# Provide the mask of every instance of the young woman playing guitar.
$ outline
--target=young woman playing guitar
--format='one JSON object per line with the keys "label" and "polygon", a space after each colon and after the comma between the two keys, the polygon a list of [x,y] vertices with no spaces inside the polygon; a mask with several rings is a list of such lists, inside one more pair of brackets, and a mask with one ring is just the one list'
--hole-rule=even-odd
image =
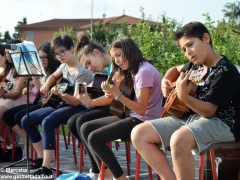
{"label": "young woman playing guitar", "polygon": [[[1,77],[2,81],[0,91],[0,136],[3,137],[3,114],[7,109],[26,103],[26,95],[23,95],[22,92],[25,86],[24,82],[26,79],[25,77],[21,77],[17,76],[17,74],[12,62],[11,59],[10,55],[7,49],[0,49],[0,59],[2,70]],[[11,145],[11,140],[10,135],[8,130],[7,132],[7,145]],[[12,41],[8,43],[19,43],[22,41],[16,40],[12,40]]]}
{"label": "young woman playing guitar", "polygon": [[114,71],[120,72],[120,77],[123,77],[123,82],[130,85],[134,88],[135,95],[134,99],[130,99],[122,93],[117,83],[111,84],[107,81],[102,83],[102,88],[106,94],[108,96],[123,103],[129,110],[129,116],[123,119],[117,116],[111,116],[93,120],[85,123],[81,127],[79,133],[81,133],[81,137],[89,149],[91,154],[94,158],[95,162],[100,170],[101,160],[105,163],[108,169],[105,172],[106,177],[110,175],[110,170],[114,178],[125,180],[126,178],[120,165],[112,151],[107,147],[106,143],[119,139],[126,139],[130,137],[131,130],[134,126],[150,119],[159,117],[162,106],[161,77],[157,70],[149,61],[145,60],[139,48],[133,40],[129,38],[122,38],[113,42],[110,47],[110,54],[112,57]]}
{"label": "young woman playing guitar", "polygon": [[[38,110],[34,111],[29,114],[30,122],[28,131],[30,139],[39,156],[43,158],[42,167],[33,173],[33,175],[39,175],[52,176],[51,164],[53,157],[55,146],[55,128],[64,123],[66,123],[71,116],[87,108],[81,105],[79,99],[73,95],[54,92],[58,95],[66,102],[63,106],[58,109],[55,109],[51,107],[44,107]],[[40,90],[44,95],[47,95],[51,89],[51,88],[60,77],[67,79],[71,85],[75,86],[77,83],[81,83],[85,82],[87,84],[91,83],[93,79],[92,73],[79,64],[78,60],[74,54],[74,47],[73,40],[67,35],[62,35],[64,36],[59,36],[54,39],[51,44],[51,48],[54,54],[58,61],[62,63],[59,67],[54,73],[50,75]],[[26,124],[26,115],[22,120],[22,127],[27,131]],[[37,127],[41,123],[42,131],[41,135]],[[76,89],[74,93],[77,93]]]}
{"label": "young woman playing guitar", "polygon": [[[77,95],[83,105],[89,108],[88,109],[78,113],[71,117],[68,121],[68,127],[78,140],[82,141],[83,145],[84,145],[90,160],[91,166],[91,172],[87,175],[96,180],[99,173],[99,169],[94,159],[87,146],[83,140],[81,136],[81,127],[83,123],[94,120],[95,119],[112,115],[110,111],[110,105],[113,99],[104,95],[100,97],[96,98],[91,98],[85,87],[82,92]],[[83,65],[90,70],[94,72],[106,74],[110,76],[112,69],[112,58],[101,45],[94,43],[90,43],[84,47],[80,53],[80,60]],[[117,83],[117,78],[113,77],[112,80]]]}
{"label": "young woman playing guitar", "polygon": [[[51,52],[51,46],[49,42],[44,42],[46,43],[42,43],[38,50],[39,57],[43,67],[47,76],[41,77],[32,77],[32,81],[30,83],[30,90],[29,101],[33,100],[32,101],[32,103],[30,102],[28,109],[29,112],[31,112],[40,108],[41,108],[41,99],[43,95],[39,96],[41,97],[37,97],[39,94],[40,88],[44,83],[49,75],[50,75],[57,69],[60,64],[60,62],[55,59]],[[27,110],[27,106],[26,101],[24,104],[10,108],[3,113],[3,118],[5,122],[9,127],[10,128],[15,131],[16,134],[20,136],[21,140],[25,143],[26,139],[26,133],[21,127],[21,120],[24,115],[26,115]],[[38,159],[37,163],[38,162],[42,161],[42,159]],[[36,97],[38,101],[35,100],[35,103],[34,100]],[[35,93],[37,94],[32,94]]]}

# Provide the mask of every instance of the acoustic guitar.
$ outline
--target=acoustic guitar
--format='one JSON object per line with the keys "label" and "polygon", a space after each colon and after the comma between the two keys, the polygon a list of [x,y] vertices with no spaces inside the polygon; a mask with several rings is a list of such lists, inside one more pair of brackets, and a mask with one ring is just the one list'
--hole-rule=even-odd
{"label": "acoustic guitar", "polygon": [[[62,100],[62,98],[55,94],[54,95],[54,91],[50,90],[47,96],[46,97],[42,99],[42,106],[40,107],[44,107],[49,106],[55,109],[59,108],[64,104],[64,100]],[[50,88],[53,89],[57,88],[56,89],[59,94],[63,93],[67,93],[68,94],[73,95],[74,91],[74,87],[69,84],[68,80],[63,78],[64,77],[61,77],[56,81],[55,85]]]}
{"label": "acoustic guitar", "polygon": [[[88,86],[87,89],[87,91],[91,98],[94,99],[104,95],[104,92],[102,91],[101,84],[102,82],[107,80],[108,79],[108,75],[104,74],[102,74],[98,73],[94,75],[94,79],[91,87]],[[81,88],[78,89],[81,90]]]}
{"label": "acoustic guitar", "polygon": [[[125,105],[119,101],[114,99],[113,100],[110,106],[110,111],[112,114],[117,116],[121,118],[125,118],[127,116],[126,111],[127,109]],[[128,99],[133,99],[135,94],[134,95],[134,91],[133,87],[132,87],[125,85],[123,81],[122,80],[119,86],[120,91],[121,91],[124,96],[130,98]],[[114,73],[111,73],[111,74],[107,81],[108,83],[113,85],[115,83],[112,81],[112,77],[114,76]]]}
{"label": "acoustic guitar", "polygon": [[2,88],[6,94],[8,92],[13,88],[13,83],[5,78],[3,78],[0,84],[0,88]]}
{"label": "acoustic guitar", "polygon": [[102,82],[107,80],[108,79],[108,75],[99,73],[98,73],[94,75],[94,80],[93,78],[92,86],[87,86],[86,84],[80,83],[78,84],[78,88],[79,94],[84,94],[85,92],[85,87],[87,90],[87,92],[91,98],[91,99],[95,99],[104,95],[104,93],[101,87],[101,84]]}
{"label": "acoustic guitar", "polygon": [[[161,113],[159,117],[174,116],[181,118],[187,113],[190,111],[189,107],[184,104],[184,102],[180,101],[177,95],[175,88],[173,88],[173,89],[169,94],[169,95],[166,100]],[[195,96],[194,95],[196,92],[198,86],[200,86],[204,85],[204,81],[207,76],[209,72],[209,68],[208,68],[205,66],[199,66],[198,69],[193,69],[189,78],[189,83],[191,83],[192,91],[191,90],[191,95]]]}

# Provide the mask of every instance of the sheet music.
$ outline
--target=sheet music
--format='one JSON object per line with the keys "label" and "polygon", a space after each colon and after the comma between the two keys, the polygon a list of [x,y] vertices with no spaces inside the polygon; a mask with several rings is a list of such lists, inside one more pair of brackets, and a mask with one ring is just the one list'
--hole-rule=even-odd
{"label": "sheet music", "polygon": [[46,74],[42,65],[36,48],[33,42],[29,41],[23,41],[25,42],[16,44],[17,48],[16,50],[9,50],[13,63],[16,69],[18,75],[25,76],[31,75],[32,76],[46,76]]}

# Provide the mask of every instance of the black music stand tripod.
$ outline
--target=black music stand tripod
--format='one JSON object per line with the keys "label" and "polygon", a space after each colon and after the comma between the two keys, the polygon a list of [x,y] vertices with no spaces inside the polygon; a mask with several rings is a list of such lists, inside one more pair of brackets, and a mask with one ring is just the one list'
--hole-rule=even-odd
{"label": "black music stand tripod", "polygon": [[29,158],[29,135],[28,131],[29,127],[29,93],[30,93],[29,89],[31,78],[34,76],[45,76],[45,72],[40,62],[39,57],[37,53],[37,51],[33,43],[29,42],[31,43],[22,43],[16,44],[18,48],[14,51],[9,51],[14,65],[17,72],[18,76],[22,76],[27,77],[27,81],[26,85],[27,89],[27,104],[26,119],[27,117],[26,124],[26,130],[27,128],[26,137],[26,158],[23,159],[19,161],[13,163],[1,169],[5,169],[7,168],[16,166],[18,164],[26,161],[27,170],[27,174],[30,175],[29,163],[30,161],[35,162],[35,161]]}

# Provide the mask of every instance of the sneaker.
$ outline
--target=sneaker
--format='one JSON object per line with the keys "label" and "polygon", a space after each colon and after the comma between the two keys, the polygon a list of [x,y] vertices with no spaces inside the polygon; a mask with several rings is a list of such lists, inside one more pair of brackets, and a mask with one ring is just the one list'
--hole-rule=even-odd
{"label": "sneaker", "polygon": [[98,180],[98,175],[94,173],[90,172],[91,173],[85,174],[91,178],[91,180]]}
{"label": "sneaker", "polygon": [[[104,177],[104,180],[116,180],[116,179],[112,177],[114,176],[107,176],[109,177]],[[98,177],[98,180],[100,180],[100,177]]]}
{"label": "sneaker", "polygon": [[85,174],[91,178],[91,180],[98,180],[98,174],[92,172],[92,169],[90,169],[88,174]]}
{"label": "sneaker", "polygon": [[40,158],[36,159],[34,162],[33,160],[34,164],[30,166],[30,168],[31,170],[38,169],[42,166],[43,160],[43,158]]}
{"label": "sneaker", "polygon": [[50,178],[53,178],[52,170],[42,166],[41,168],[40,168],[36,171],[30,174],[37,177],[41,177],[48,178],[46,177]]}
{"label": "sneaker", "polygon": [[13,148],[13,145],[11,144],[7,145],[6,144],[6,149],[9,150]]}

